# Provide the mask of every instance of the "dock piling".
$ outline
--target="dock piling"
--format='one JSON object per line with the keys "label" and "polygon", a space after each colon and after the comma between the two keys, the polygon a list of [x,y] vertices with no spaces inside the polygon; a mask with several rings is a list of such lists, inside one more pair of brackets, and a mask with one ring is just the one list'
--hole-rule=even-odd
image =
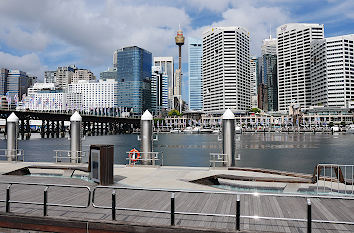
{"label": "dock piling", "polygon": [[70,143],[71,149],[71,163],[74,163],[81,162],[81,156],[80,152],[82,151],[82,141],[81,137],[82,133],[81,134],[82,129],[81,128],[82,118],[78,112],[76,111],[70,118],[71,141]]}
{"label": "dock piling", "polygon": [[152,129],[153,117],[150,112],[147,109],[142,116],[141,119],[141,139],[142,163],[144,165],[149,165],[153,164],[149,157],[151,155],[152,149],[152,145],[153,139],[152,135],[153,133]]}
{"label": "dock piling", "polygon": [[14,159],[16,160],[17,151],[18,147],[18,139],[17,139],[19,131],[18,125],[19,121],[19,118],[14,114],[16,113],[11,113],[11,114],[7,119],[7,127],[6,125],[7,131],[7,157],[8,161],[13,161]]}
{"label": "dock piling", "polygon": [[227,154],[227,166],[235,166],[235,117],[233,113],[230,109],[227,109],[223,115],[222,117],[222,121],[223,141],[223,154]]}
{"label": "dock piling", "polygon": [[47,196],[48,186],[46,186],[43,193],[44,197],[43,195],[43,216],[47,216],[47,200],[48,200]]}
{"label": "dock piling", "polygon": [[9,185],[8,186],[6,190],[6,213],[9,213],[10,211],[10,190],[11,184]]}

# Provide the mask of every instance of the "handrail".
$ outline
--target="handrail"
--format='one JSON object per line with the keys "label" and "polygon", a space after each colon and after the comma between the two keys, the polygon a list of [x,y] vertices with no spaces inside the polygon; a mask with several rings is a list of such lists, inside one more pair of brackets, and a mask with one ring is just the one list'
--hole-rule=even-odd
{"label": "handrail", "polygon": [[[129,157],[125,159],[128,160],[128,165],[131,166],[136,164],[134,163],[139,161],[143,161],[147,162],[150,161],[152,162],[152,166],[154,166],[156,165],[156,161],[160,161],[160,166],[163,166],[164,159],[163,152],[141,152],[131,151],[129,152],[125,152],[129,155],[127,156]],[[145,154],[149,157],[147,158],[141,158],[141,154]],[[132,156],[128,156],[133,154],[135,159],[132,158]],[[138,155],[140,155],[139,157],[138,159]]]}
{"label": "handrail", "polygon": [[[11,204],[9,203],[26,204],[40,205],[47,206],[70,207],[75,208],[88,208],[91,204],[91,189],[89,186],[79,185],[56,184],[35,183],[21,182],[6,182],[0,181],[0,184],[8,184],[8,193],[6,196],[6,200],[1,200],[0,198],[0,202],[6,202],[6,206],[7,205]],[[87,189],[88,194],[87,199],[87,204],[85,205],[72,205],[68,204],[52,203],[46,203],[45,201],[41,202],[35,202],[19,201],[15,201],[10,199],[10,190],[12,186],[13,185],[21,185],[38,186],[45,187],[44,191],[45,195],[49,187],[73,188],[80,189]]]}
{"label": "handrail", "polygon": [[[55,154],[54,158],[56,163],[61,162],[62,162],[62,159],[69,159],[71,163],[72,161],[72,151],[70,150],[54,150]],[[74,162],[77,163],[83,162],[82,161],[82,159],[86,157],[86,152],[88,151],[75,151],[76,154]],[[62,154],[67,154],[66,156],[62,156]]]}
{"label": "handrail", "polygon": [[[172,189],[150,188],[128,187],[106,186],[96,186],[92,191],[92,207],[100,209],[112,209],[113,214],[117,210],[137,211],[141,212],[164,213],[171,214],[171,225],[174,225],[174,214],[187,215],[207,216],[224,217],[231,217],[236,218],[236,225],[237,230],[240,230],[239,227],[240,218],[256,219],[273,220],[292,221],[307,222],[310,227],[312,222],[315,223],[341,224],[346,225],[354,225],[354,222],[347,221],[343,221],[323,220],[312,219],[311,214],[311,202],[309,198],[337,199],[354,200],[354,197],[338,196],[319,196],[313,195],[281,194],[259,193],[256,192],[252,193],[232,192],[228,191],[210,191],[192,190]],[[240,195],[267,196],[294,197],[307,198],[307,202],[308,214],[307,219],[291,218],[278,217],[262,216],[252,215],[254,216],[240,215]],[[237,195],[237,209],[235,214],[225,214],[192,212],[174,211],[175,194],[176,192],[185,193],[197,193],[218,194]],[[116,190],[122,190],[159,191],[163,192],[172,193],[171,198],[171,211],[165,210],[156,210],[136,208],[118,207],[117,208],[115,200],[116,194]],[[104,206],[95,204],[95,194],[97,189],[109,189],[113,190],[112,195],[112,206]],[[113,221],[116,216],[112,216]],[[113,200],[113,195],[114,197],[114,203]]]}
{"label": "handrail", "polygon": [[[0,158],[14,158],[16,162],[20,161],[24,162],[24,150],[22,149],[0,149],[0,153]],[[22,160],[18,158],[21,158],[22,156]],[[2,152],[4,152],[4,154],[1,153]]]}

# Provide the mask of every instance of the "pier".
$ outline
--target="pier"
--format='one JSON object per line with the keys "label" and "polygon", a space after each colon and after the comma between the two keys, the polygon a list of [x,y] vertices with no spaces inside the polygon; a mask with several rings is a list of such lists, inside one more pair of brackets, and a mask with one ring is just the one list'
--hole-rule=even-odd
{"label": "pier", "polygon": [[[212,186],[189,182],[204,177],[223,174],[249,176],[285,177],[281,175],[263,174],[255,172],[219,169],[176,167],[151,167],[147,166],[131,167],[120,165],[114,165],[115,182],[114,186],[99,186],[92,182],[74,178],[56,178],[55,175],[63,175],[67,174],[63,169],[69,166],[74,170],[74,175],[87,175],[84,170],[73,165],[58,164],[50,169],[55,164],[49,163],[12,163],[2,162],[0,166],[1,173],[0,178],[0,209],[1,214],[0,227],[15,226],[22,221],[22,229],[45,230],[53,231],[60,228],[62,233],[69,230],[68,221],[75,232],[85,231],[87,226],[96,227],[100,226],[115,232],[126,228],[131,232],[144,229],[149,231],[160,232],[211,232],[236,232],[236,230],[251,232],[306,232],[308,227],[308,199],[311,203],[311,224],[312,232],[354,232],[354,196],[322,196],[306,194],[266,193],[223,191]],[[32,176],[25,176],[5,175],[10,171],[17,171],[22,168],[28,168]],[[29,220],[40,219],[41,223],[32,223],[26,227]],[[172,223],[171,201],[174,196],[173,222]],[[10,187],[8,205],[6,203],[6,190]],[[239,227],[237,223],[237,210],[240,210]],[[113,212],[112,207],[113,194],[115,199]],[[297,179],[294,177],[286,176],[290,179]],[[44,173],[48,176],[37,176]],[[239,202],[240,208],[236,208]]]}

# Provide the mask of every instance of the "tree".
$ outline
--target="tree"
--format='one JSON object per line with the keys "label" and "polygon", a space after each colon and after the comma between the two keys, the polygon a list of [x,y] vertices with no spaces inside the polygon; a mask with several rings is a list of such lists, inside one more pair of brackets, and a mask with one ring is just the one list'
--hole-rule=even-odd
{"label": "tree", "polygon": [[258,108],[253,108],[249,110],[250,112],[259,113],[262,111]]}
{"label": "tree", "polygon": [[168,116],[181,116],[180,112],[178,110],[174,109],[173,108],[170,112],[169,110]]}

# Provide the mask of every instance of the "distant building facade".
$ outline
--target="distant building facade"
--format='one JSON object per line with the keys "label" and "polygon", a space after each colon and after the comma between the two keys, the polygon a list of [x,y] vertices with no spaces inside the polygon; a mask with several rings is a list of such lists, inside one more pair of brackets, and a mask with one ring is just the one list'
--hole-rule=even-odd
{"label": "distant building facade", "polygon": [[162,70],[161,66],[152,66],[151,88],[151,108],[154,114],[157,115],[161,114],[162,112],[163,111],[168,109],[168,77]]}
{"label": "distant building facade", "polygon": [[89,70],[87,69],[76,69],[72,77],[71,83],[77,83],[79,80],[92,81],[96,79],[95,75]]}
{"label": "distant building facade", "polygon": [[135,46],[130,47],[126,47],[118,50],[117,54],[118,98],[118,106],[122,108],[126,108],[131,109],[132,112],[136,114],[141,114],[147,109],[151,110],[151,78],[152,56],[151,52]]}
{"label": "distant building facade", "polygon": [[258,106],[257,86],[257,72],[258,60],[256,57],[252,57],[250,60],[250,77],[251,95],[251,108],[257,108]]}
{"label": "distant building facade", "polygon": [[311,104],[311,93],[310,46],[311,41],[324,38],[324,26],[321,24],[310,24],[294,23],[292,24],[286,24],[277,28],[277,51],[278,55],[277,59],[278,87],[278,103],[280,111],[288,111],[290,104],[295,103],[299,104],[302,107],[309,107]]}
{"label": "distant building facade", "polygon": [[326,38],[321,40],[314,40],[311,44],[311,83],[312,105],[316,106],[335,107],[349,107],[348,104],[354,100],[354,45],[354,34],[346,35]]}
{"label": "distant building facade", "polygon": [[160,66],[162,71],[163,75],[168,77],[168,109],[172,109],[173,100],[173,96],[174,78],[174,61],[173,57],[154,57],[153,60],[153,65],[156,66]]}
{"label": "distant building facade", "polygon": [[240,27],[217,27],[206,30],[203,34],[203,58],[202,62],[203,72],[203,109],[207,112],[222,112],[229,108],[235,110],[248,110],[251,106],[250,64],[249,32]]}
{"label": "distant building facade", "polygon": [[188,40],[188,68],[189,76],[188,74],[189,82],[189,110],[202,110],[203,106],[203,102],[202,81],[202,56],[203,50],[202,41],[203,40],[189,37]]}

